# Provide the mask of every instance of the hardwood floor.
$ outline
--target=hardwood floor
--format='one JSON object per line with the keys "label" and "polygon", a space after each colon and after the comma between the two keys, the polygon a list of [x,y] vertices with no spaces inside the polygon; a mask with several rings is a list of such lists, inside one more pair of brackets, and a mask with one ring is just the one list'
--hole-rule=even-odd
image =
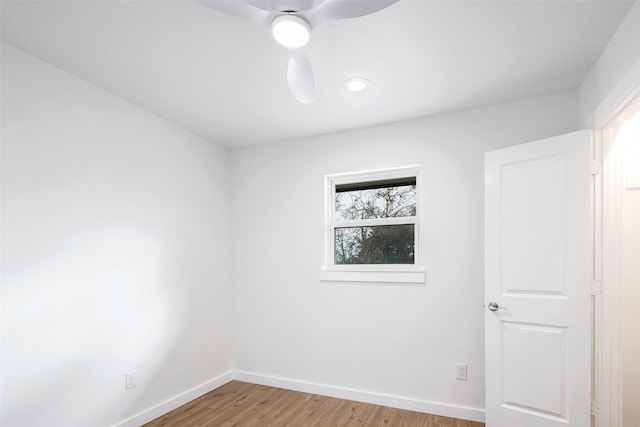
{"label": "hardwood floor", "polygon": [[144,427],[221,426],[261,426],[324,427],[380,426],[391,427],[484,427],[483,423],[467,421],[416,412],[357,402],[236,381],[232,381],[173,411],[148,423]]}

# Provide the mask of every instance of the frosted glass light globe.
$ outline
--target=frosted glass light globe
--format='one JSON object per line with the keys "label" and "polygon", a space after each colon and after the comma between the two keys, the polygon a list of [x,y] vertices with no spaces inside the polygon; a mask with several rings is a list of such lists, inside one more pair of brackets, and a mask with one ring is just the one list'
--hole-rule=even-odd
{"label": "frosted glass light globe", "polygon": [[303,19],[294,15],[283,15],[276,18],[272,23],[272,33],[276,41],[285,46],[291,48],[298,48],[307,44],[310,36],[310,25]]}

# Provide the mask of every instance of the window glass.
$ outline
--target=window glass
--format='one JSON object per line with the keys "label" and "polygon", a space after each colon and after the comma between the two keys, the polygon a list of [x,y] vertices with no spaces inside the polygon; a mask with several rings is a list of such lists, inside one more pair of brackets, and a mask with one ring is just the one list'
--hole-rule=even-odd
{"label": "window glass", "polygon": [[390,225],[335,228],[335,264],[414,264],[414,249],[415,245],[414,238],[414,224],[404,224],[400,225]]}
{"label": "window glass", "polygon": [[416,187],[414,178],[413,183],[401,185],[378,187],[373,183],[368,187],[348,187],[344,188],[336,187],[335,210],[335,221],[357,220],[377,218],[404,217],[416,215]]}

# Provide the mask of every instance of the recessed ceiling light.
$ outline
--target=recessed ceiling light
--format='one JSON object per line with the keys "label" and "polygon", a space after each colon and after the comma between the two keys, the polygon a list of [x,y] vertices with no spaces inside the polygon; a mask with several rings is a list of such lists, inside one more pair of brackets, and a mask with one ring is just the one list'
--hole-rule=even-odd
{"label": "recessed ceiling light", "polygon": [[352,92],[362,92],[366,90],[369,86],[369,80],[362,78],[350,78],[344,82],[345,87]]}
{"label": "recessed ceiling light", "polygon": [[277,17],[272,23],[272,33],[274,38],[281,44],[290,48],[298,48],[307,44],[309,40],[310,30],[309,24],[303,19],[297,16],[288,14]]}

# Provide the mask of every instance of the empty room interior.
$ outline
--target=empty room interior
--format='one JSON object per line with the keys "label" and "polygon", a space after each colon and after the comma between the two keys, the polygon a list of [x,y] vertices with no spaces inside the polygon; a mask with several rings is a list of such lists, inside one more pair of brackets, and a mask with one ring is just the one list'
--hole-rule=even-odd
{"label": "empty room interior", "polygon": [[[640,173],[640,2],[628,0],[121,0],[0,0],[1,34],[1,329],[0,424],[4,427],[132,427],[163,419],[158,425],[366,425],[528,427],[640,427]],[[240,397],[228,404],[188,404],[251,385],[295,394],[296,414],[269,408],[269,398]],[[372,406],[333,420],[309,395]],[[432,425],[404,415],[390,423],[382,407],[432,419]],[[326,423],[309,422],[312,412]],[[255,415],[262,404],[269,415]]]}

